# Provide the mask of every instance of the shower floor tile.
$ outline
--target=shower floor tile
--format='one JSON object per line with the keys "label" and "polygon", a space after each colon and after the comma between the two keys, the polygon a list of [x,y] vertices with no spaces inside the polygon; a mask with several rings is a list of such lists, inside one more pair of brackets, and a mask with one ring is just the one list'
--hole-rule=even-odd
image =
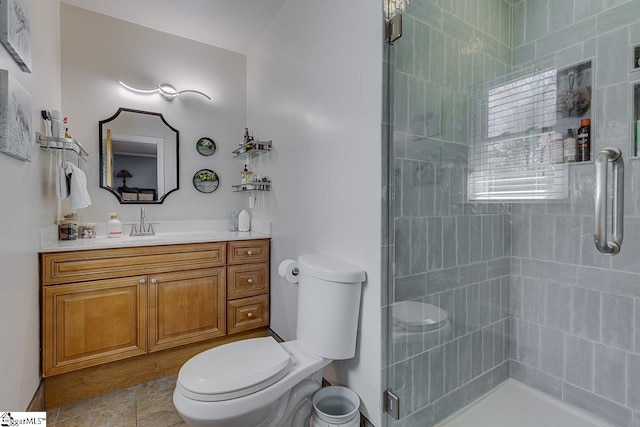
{"label": "shower floor tile", "polygon": [[510,378],[489,394],[438,424],[438,427],[556,427],[605,427],[609,425],[586,414],[576,408]]}

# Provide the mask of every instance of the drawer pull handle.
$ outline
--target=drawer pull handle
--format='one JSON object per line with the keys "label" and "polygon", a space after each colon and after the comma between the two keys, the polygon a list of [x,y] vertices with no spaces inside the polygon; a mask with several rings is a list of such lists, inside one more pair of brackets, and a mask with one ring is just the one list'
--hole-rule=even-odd
{"label": "drawer pull handle", "polygon": [[153,278],[151,280],[152,285],[153,284],[157,284],[157,279]]}
{"label": "drawer pull handle", "polygon": [[141,285],[146,283],[146,280],[144,279],[140,279],[138,283],[141,284]]}
{"label": "drawer pull handle", "polygon": [[247,253],[247,255],[251,256],[253,254],[251,250],[248,250]]}
{"label": "drawer pull handle", "polygon": [[253,316],[253,315],[250,311],[247,315],[248,318],[252,318]]}
{"label": "drawer pull handle", "polygon": [[247,283],[252,284],[253,282],[253,281],[250,277],[248,280],[247,278]]}

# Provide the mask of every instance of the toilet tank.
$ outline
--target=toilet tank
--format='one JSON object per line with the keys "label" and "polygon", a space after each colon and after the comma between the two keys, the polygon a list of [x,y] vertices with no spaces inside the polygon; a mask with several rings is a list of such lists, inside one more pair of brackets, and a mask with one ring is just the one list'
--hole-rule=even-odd
{"label": "toilet tank", "polygon": [[299,271],[299,288],[297,322],[297,340],[302,350],[319,357],[334,360],[349,359],[355,356],[355,351],[360,305],[361,288],[366,276],[364,271],[360,268],[339,260],[319,254],[307,254],[299,257],[297,263]]}

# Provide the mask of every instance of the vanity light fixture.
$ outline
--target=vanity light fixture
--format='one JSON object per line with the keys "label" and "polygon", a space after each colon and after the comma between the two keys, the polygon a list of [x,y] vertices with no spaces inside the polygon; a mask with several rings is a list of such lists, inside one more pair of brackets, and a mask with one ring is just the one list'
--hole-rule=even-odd
{"label": "vanity light fixture", "polygon": [[157,84],[155,89],[147,90],[143,90],[134,88],[128,85],[121,81],[119,81],[120,85],[131,91],[144,94],[158,93],[161,97],[168,101],[172,101],[182,93],[191,92],[196,93],[205,97],[209,100],[212,100],[209,96],[202,92],[195,90],[183,90],[179,91],[173,86],[169,84],[165,83],[158,85]]}

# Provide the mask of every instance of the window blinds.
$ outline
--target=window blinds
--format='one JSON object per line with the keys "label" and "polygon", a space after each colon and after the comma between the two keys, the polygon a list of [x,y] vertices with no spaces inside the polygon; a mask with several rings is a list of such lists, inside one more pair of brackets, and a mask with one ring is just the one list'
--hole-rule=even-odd
{"label": "window blinds", "polygon": [[553,69],[516,79],[485,89],[483,96],[476,100],[475,122],[472,127],[472,139],[469,151],[468,192],[468,199],[472,201],[536,201],[568,198],[568,174],[567,165],[563,163],[562,136],[554,132],[552,127],[556,124],[557,98],[557,70]]}

